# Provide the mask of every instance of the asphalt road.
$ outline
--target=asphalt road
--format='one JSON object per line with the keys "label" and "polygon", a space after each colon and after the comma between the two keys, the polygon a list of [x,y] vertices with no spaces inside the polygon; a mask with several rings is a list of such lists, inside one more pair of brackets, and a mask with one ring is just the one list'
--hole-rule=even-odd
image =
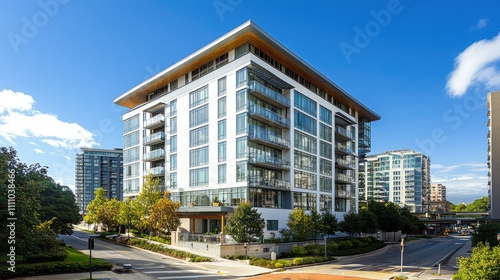
{"label": "asphalt road", "polygon": [[[184,261],[154,253],[138,249],[111,243],[97,239],[94,240],[94,248],[92,251],[92,257],[108,261],[114,265],[114,268],[122,268],[124,264],[131,264],[133,268],[132,272],[127,273],[141,273],[141,279],[197,279],[213,280],[218,279],[232,279],[228,277],[209,271],[205,270],[190,263]],[[72,236],[59,236],[64,240],[66,244],[71,246],[75,249],[89,255],[88,244],[88,239],[91,234],[81,231],[75,230]]]}
{"label": "asphalt road", "polygon": [[[384,248],[375,252],[356,256],[341,257],[334,263],[301,268],[293,271],[313,272],[331,274],[344,275],[346,271],[353,272],[384,273],[399,272],[401,268],[401,252],[399,244],[390,244]],[[416,272],[431,269],[441,261],[443,261],[446,256],[466,242],[466,240],[457,236],[444,237],[422,240],[406,243],[404,247],[403,256],[403,272]],[[448,265],[456,265],[451,263]]]}

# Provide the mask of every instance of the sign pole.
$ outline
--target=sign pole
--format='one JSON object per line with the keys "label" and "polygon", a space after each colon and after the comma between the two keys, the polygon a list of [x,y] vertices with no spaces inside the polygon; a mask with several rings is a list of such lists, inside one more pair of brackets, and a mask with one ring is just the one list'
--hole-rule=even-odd
{"label": "sign pole", "polygon": [[401,245],[400,243],[401,249],[401,262],[400,271],[402,274],[403,270],[403,261],[404,245],[404,238],[405,237],[401,238]]}
{"label": "sign pole", "polygon": [[92,255],[92,250],[94,247],[94,240],[92,236],[90,238],[89,236],[88,242],[88,246],[90,254],[89,253],[90,257],[89,255],[89,260],[90,268],[89,266],[90,272],[90,279],[92,280],[92,258],[91,253]]}

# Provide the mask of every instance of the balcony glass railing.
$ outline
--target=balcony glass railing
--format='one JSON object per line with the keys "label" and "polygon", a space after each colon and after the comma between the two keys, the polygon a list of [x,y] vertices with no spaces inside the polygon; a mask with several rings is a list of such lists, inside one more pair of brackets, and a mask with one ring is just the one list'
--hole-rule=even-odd
{"label": "balcony glass railing", "polygon": [[250,90],[252,91],[256,91],[281,104],[287,107],[290,107],[290,99],[281,94],[262,84],[261,83],[254,80],[250,82]]}
{"label": "balcony glass railing", "polygon": [[353,168],[353,164],[350,162],[344,159],[340,158],[336,158],[336,160],[335,160],[337,164],[350,168]]}
{"label": "balcony glass railing", "polygon": [[155,167],[150,169],[146,171],[146,175],[152,174],[154,176],[163,176],[165,173],[165,168],[161,166],[157,167]]}
{"label": "balcony glass railing", "polygon": [[337,181],[338,180],[345,181],[351,183],[355,183],[355,182],[354,178],[345,174],[341,173],[337,173],[335,177]]}
{"label": "balcony glass railing", "polygon": [[286,160],[279,158],[267,155],[253,153],[249,153],[249,162],[252,163],[257,163],[275,166],[281,168],[290,168],[290,162]]}
{"label": "balcony glass railing", "polygon": [[258,176],[249,176],[248,179],[248,185],[253,187],[260,186],[271,187],[269,188],[279,189],[290,190],[290,182],[282,180],[274,179]]}
{"label": "balcony glass railing", "polygon": [[150,160],[163,158],[165,155],[165,150],[163,149],[158,149],[149,152],[145,154],[144,153],[143,160],[145,161]]}
{"label": "balcony glass railing", "polygon": [[352,154],[353,152],[352,148],[348,147],[346,144],[342,143],[336,143],[335,146],[337,150],[342,151],[346,153]]}
{"label": "balcony glass railing", "polygon": [[290,141],[277,134],[272,132],[253,125],[249,125],[248,131],[248,135],[249,139],[259,139],[266,142],[274,144],[278,146],[286,148],[290,148]]}
{"label": "balcony glass railing", "polygon": [[150,118],[145,121],[144,122],[144,127],[146,128],[154,126],[158,124],[164,123],[165,118],[163,114],[159,114],[152,117]]}
{"label": "balcony glass railing", "polygon": [[289,119],[286,118],[266,108],[259,106],[255,104],[251,104],[249,107],[249,114],[252,115],[261,116],[259,117],[265,118],[273,122],[286,127],[290,127],[290,123]]}
{"label": "balcony glass railing", "polygon": [[153,143],[158,142],[164,141],[165,137],[165,136],[164,132],[158,132],[147,136],[143,138],[143,144],[145,145]]}
{"label": "balcony glass railing", "polygon": [[353,139],[353,137],[351,131],[349,131],[345,128],[340,126],[336,126],[335,128],[335,132],[344,136],[348,138]]}

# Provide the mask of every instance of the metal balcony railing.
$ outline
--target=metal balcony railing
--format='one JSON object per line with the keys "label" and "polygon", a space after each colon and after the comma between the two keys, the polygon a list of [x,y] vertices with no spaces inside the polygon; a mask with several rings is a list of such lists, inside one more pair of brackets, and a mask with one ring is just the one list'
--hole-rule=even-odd
{"label": "metal balcony railing", "polygon": [[143,160],[146,161],[152,161],[164,158],[165,156],[165,150],[163,149],[157,149],[144,154],[143,156]]}
{"label": "metal balcony railing", "polygon": [[283,180],[281,180],[269,178],[258,176],[249,176],[248,179],[248,185],[252,187],[264,187],[276,189],[281,190],[290,190],[290,182]]}
{"label": "metal balcony railing", "polygon": [[255,140],[260,142],[264,142],[280,148],[284,148],[289,149],[290,147],[290,141],[277,134],[272,132],[253,125],[249,125],[248,130],[248,136],[249,140]]}
{"label": "metal balcony railing", "polygon": [[161,126],[163,123],[164,125],[165,118],[163,114],[158,114],[144,121],[144,127],[145,129],[149,129]]}
{"label": "metal balcony railing", "polygon": [[290,126],[290,120],[266,108],[259,106],[255,104],[250,104],[248,114],[251,116],[255,116],[269,121],[277,125],[285,128],[289,128]]}
{"label": "metal balcony railing", "polygon": [[264,85],[259,82],[254,80],[255,81],[251,81],[249,86],[251,92],[255,92],[261,95],[262,96],[267,97],[268,101],[275,103],[275,105],[279,105],[287,107],[290,107],[290,99],[281,94],[274,90]]}
{"label": "metal balcony railing", "polygon": [[147,136],[143,138],[143,145],[150,145],[163,142],[165,138],[165,136],[164,132],[158,132]]}

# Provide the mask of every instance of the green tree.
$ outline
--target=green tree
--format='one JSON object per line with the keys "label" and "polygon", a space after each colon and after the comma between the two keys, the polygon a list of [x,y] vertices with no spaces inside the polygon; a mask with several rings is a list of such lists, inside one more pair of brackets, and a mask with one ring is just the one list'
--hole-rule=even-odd
{"label": "green tree", "polygon": [[138,196],[132,202],[132,208],[135,216],[140,217],[135,223],[134,226],[142,231],[143,230],[147,230],[151,234],[153,230],[152,224],[148,223],[147,218],[151,215],[151,211],[152,207],[158,200],[162,199],[162,194],[159,189],[159,178],[154,178],[151,174],[145,177],[145,181]]}
{"label": "green tree", "polygon": [[294,209],[289,215],[287,223],[287,226],[290,231],[291,236],[293,240],[298,242],[303,241],[312,237],[314,233],[313,223],[310,215],[307,215],[303,209]]}
{"label": "green tree", "polygon": [[480,225],[477,229],[472,235],[472,245],[475,246],[480,243],[487,243],[491,246],[495,246],[499,244],[499,242],[497,239],[497,235],[500,231],[500,225],[499,223],[491,222],[487,222],[485,223]]}
{"label": "green tree", "polygon": [[75,196],[71,190],[66,186],[61,186],[60,184],[56,183],[50,178],[48,186],[41,192],[41,202],[40,200],[41,207],[39,212],[41,221],[47,221],[52,220],[51,226],[55,233],[71,235],[73,232],[73,225],[82,222],[82,216],[79,212],[79,209],[76,203]]}
{"label": "green tree", "polygon": [[170,198],[170,193],[165,191],[163,198],[155,202],[151,208],[151,212],[148,218],[148,223],[153,230],[157,232],[165,230],[168,232],[175,231],[181,223],[177,210],[180,206],[180,202],[173,202]]}
{"label": "green tree", "polygon": [[354,212],[350,212],[343,215],[344,220],[339,223],[339,227],[341,231],[345,232],[352,236],[361,231],[360,222],[360,220],[358,214]]}
{"label": "green tree", "polygon": [[87,213],[84,218],[85,222],[89,224],[98,223],[100,222],[98,213],[100,209],[108,200],[106,196],[105,191],[102,187],[99,187],[94,193],[94,198],[91,202],[91,203],[87,205]]}
{"label": "green tree", "polygon": [[322,218],[321,214],[318,213],[316,209],[312,209],[310,214],[311,220],[311,225],[313,230],[313,234],[312,236],[315,240],[317,239],[319,235],[323,233],[323,223],[321,219]]}
{"label": "green tree", "polygon": [[473,280],[494,279],[500,279],[500,246],[490,247],[489,244],[478,243],[473,249],[471,257],[459,257],[458,261],[459,265],[459,270],[453,277],[453,279]]}
{"label": "green tree", "polygon": [[121,202],[114,198],[104,202],[104,204],[99,207],[97,211],[97,217],[98,221],[106,226],[109,231],[116,229],[119,225],[119,216],[121,208]]}
{"label": "green tree", "polygon": [[330,212],[325,212],[321,215],[322,229],[322,234],[327,235],[335,235],[335,233],[338,229],[338,221],[336,216]]}
{"label": "green tree", "polygon": [[378,223],[377,218],[374,213],[370,211],[365,209],[361,209],[359,212],[358,216],[359,224],[359,231],[365,233],[376,233],[378,230]]}
{"label": "green tree", "polygon": [[484,196],[484,197],[474,200],[472,204],[467,205],[466,210],[468,212],[487,212],[488,210],[489,200],[487,196]]}
{"label": "green tree", "polygon": [[251,242],[257,239],[262,239],[264,230],[265,223],[257,209],[253,209],[250,202],[245,201],[241,203],[234,211],[233,215],[229,218],[227,224],[225,228],[225,233],[233,237],[238,243]]}
{"label": "green tree", "polygon": [[402,233],[405,234],[417,234],[426,229],[426,227],[424,223],[423,223],[409,211],[406,207],[401,207],[403,208],[399,208],[399,212],[402,222]]}
{"label": "green tree", "polygon": [[454,205],[452,206],[451,211],[454,212],[467,212],[467,204],[463,203],[459,203],[461,204]]}
{"label": "green tree", "polygon": [[121,202],[120,207],[120,211],[118,219],[120,224],[122,225],[126,225],[129,233],[131,225],[136,224],[140,219],[140,218],[137,214],[137,212],[133,211],[132,204],[132,199],[131,197],[127,197]]}
{"label": "green tree", "polygon": [[401,230],[403,222],[401,217],[399,213],[399,206],[392,202],[388,202],[382,203],[371,200],[369,204],[370,205],[370,209],[376,216],[379,229],[385,232],[395,232]]}

